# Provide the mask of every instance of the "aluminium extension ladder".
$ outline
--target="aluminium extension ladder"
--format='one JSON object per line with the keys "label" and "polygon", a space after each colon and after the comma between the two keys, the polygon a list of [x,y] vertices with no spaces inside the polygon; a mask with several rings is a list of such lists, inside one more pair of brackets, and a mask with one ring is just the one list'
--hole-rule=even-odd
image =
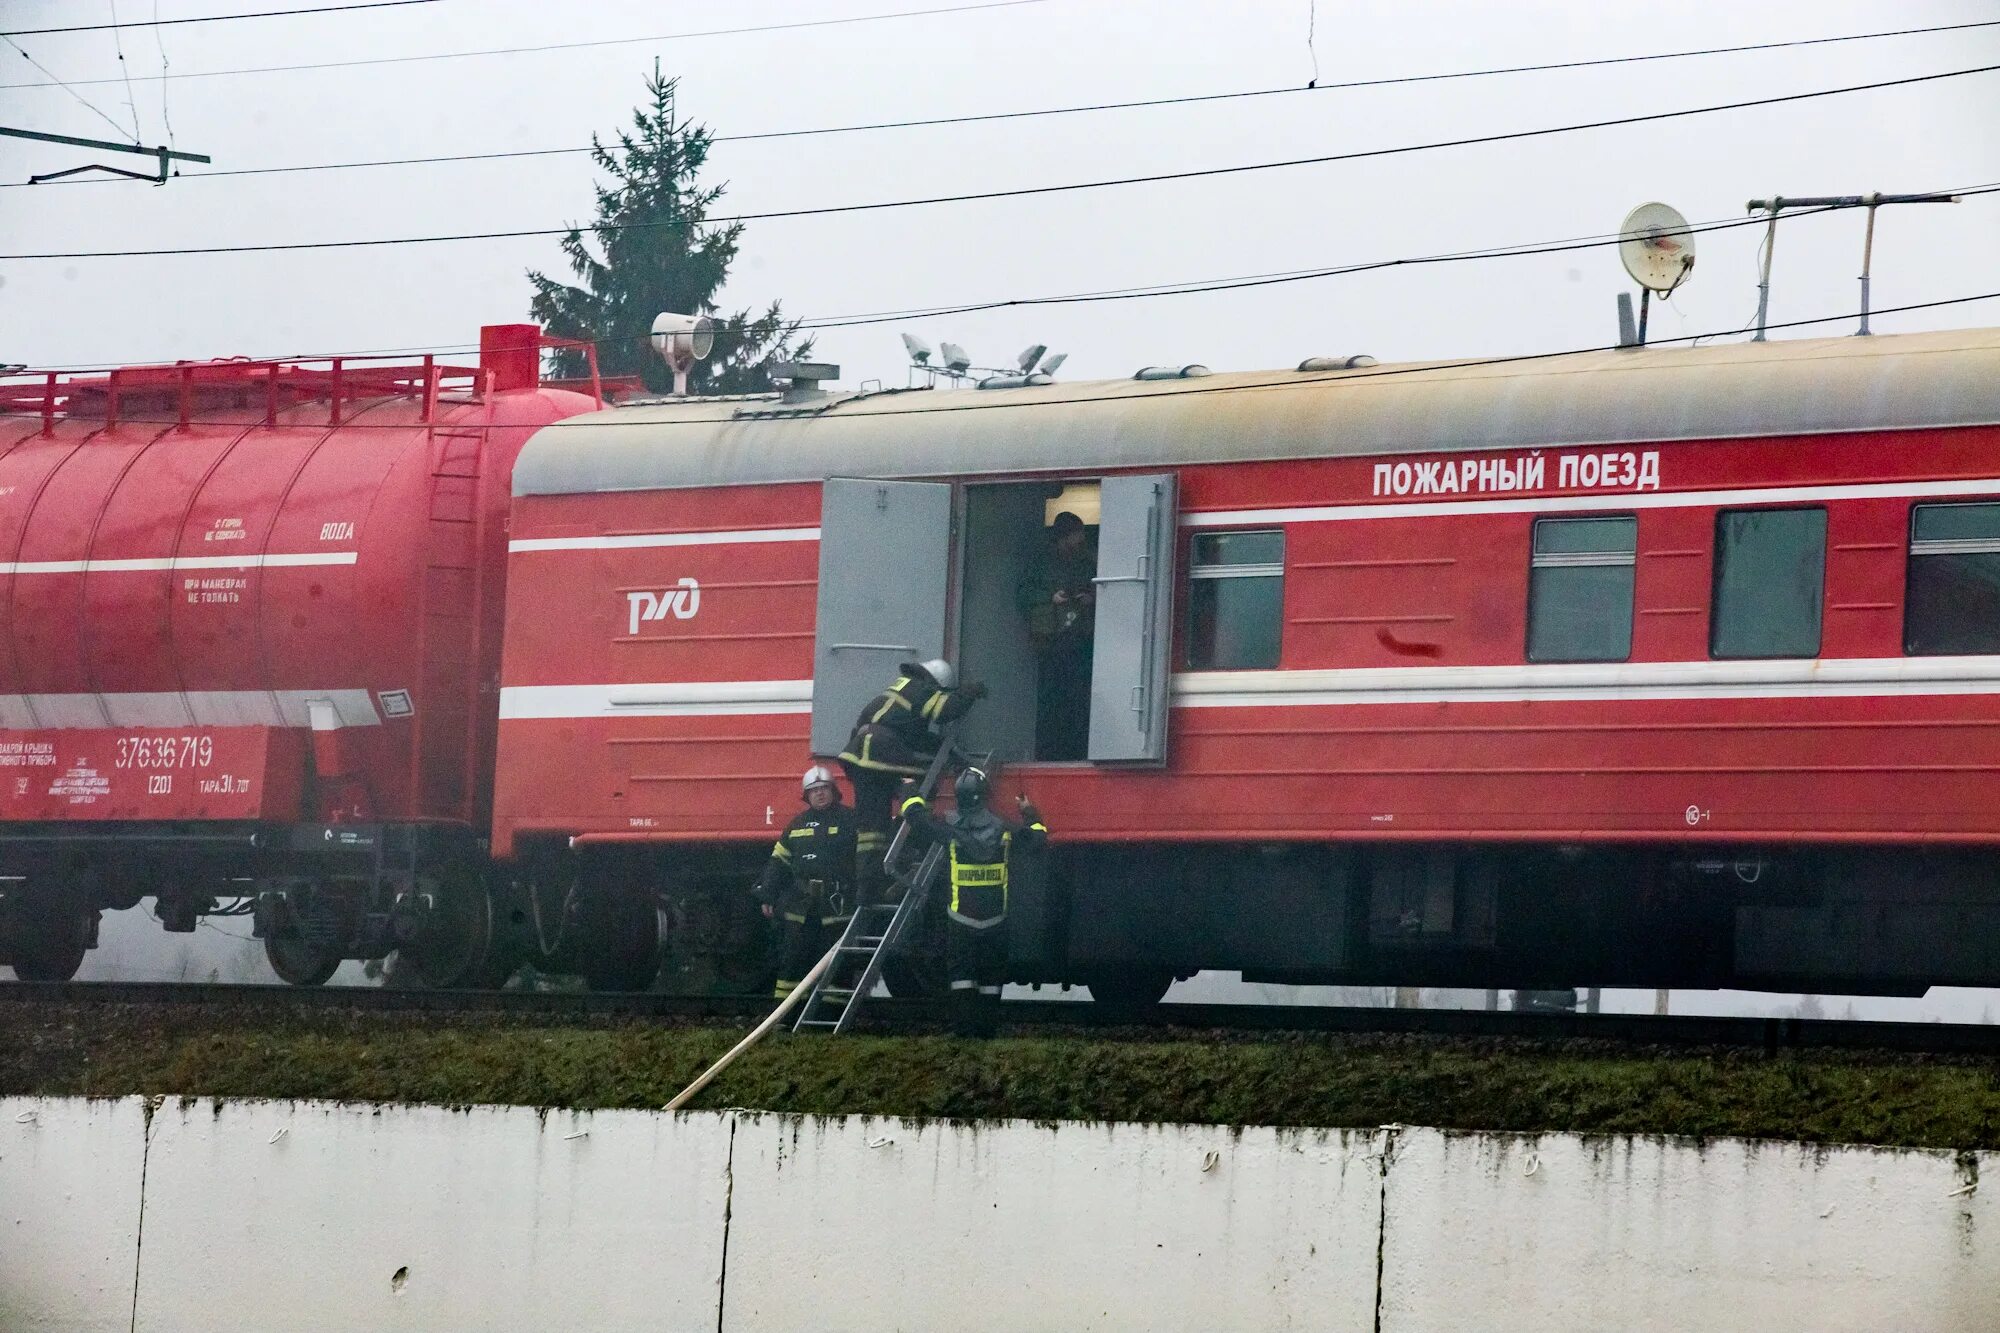
{"label": "aluminium extension ladder", "polygon": [[857,905],[835,949],[833,957],[809,993],[793,1026],[796,1032],[820,1031],[838,1034],[849,1030],[880,976],[885,953],[899,940],[911,920],[920,918],[931,886],[936,879],[946,853],[943,845],[931,845],[914,871],[900,872],[890,881],[902,890],[898,901]]}
{"label": "aluminium extension ladder", "polygon": [[[884,958],[909,929],[911,921],[920,921],[930,892],[946,861],[947,847],[936,842],[929,847],[913,870],[897,870],[909,833],[908,824],[899,824],[883,859],[896,893],[891,902],[857,905],[826,966],[808,994],[793,1025],[795,1032],[848,1032],[879,979]],[[963,760],[952,743],[955,727],[947,727],[918,792],[928,801],[955,760]]]}

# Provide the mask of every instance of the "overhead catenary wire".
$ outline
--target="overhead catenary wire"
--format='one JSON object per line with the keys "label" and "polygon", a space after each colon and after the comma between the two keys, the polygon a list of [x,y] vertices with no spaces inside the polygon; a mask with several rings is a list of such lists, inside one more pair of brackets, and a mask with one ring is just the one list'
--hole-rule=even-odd
{"label": "overhead catenary wire", "polygon": [[156,16],[152,20],[118,21],[113,7],[113,21],[109,23],[15,30],[0,34],[7,37],[34,36],[121,30],[130,28],[174,26],[395,8],[436,3],[440,0],[356,0],[356,2],[290,9],[182,17],[162,20]]}
{"label": "overhead catenary wire", "polygon": [[[1280,372],[1284,378],[1210,383],[1202,381],[1178,382],[1171,392],[1149,395],[1131,393],[1125,380],[1118,392],[1044,397],[970,391],[949,396],[975,400],[922,409],[924,416],[971,411],[1031,410],[1106,402],[1139,405],[1176,402],[1187,397],[1266,391],[1294,390],[1336,381],[1350,386],[1414,375],[1551,361],[1606,352],[1642,350],[1614,342],[1535,353],[1411,363],[1325,373]],[[698,416],[595,421],[595,427],[653,429],[714,428],[716,421]],[[1998,290],[1872,309],[1875,316],[1948,308],[2000,299]],[[1768,330],[1803,328],[1858,320],[1859,309],[1828,315],[1767,323]],[[1711,330],[1703,333],[1659,338],[1647,344],[1649,348],[1732,336],[1741,330]],[[840,405],[839,420],[909,414],[906,410]],[[409,424],[354,419],[341,423],[341,430],[410,430]],[[178,416],[146,417],[122,416],[123,424],[177,424]],[[680,401],[699,405],[700,397]]]}
{"label": "overhead catenary wire", "polygon": [[[1975,22],[1585,60],[1443,72],[1306,85],[948,116],[879,121],[712,136],[711,144],[737,143],[939,127],[1203,104],[1451,80],[1460,80],[1672,60],[1951,32],[1972,28],[2000,27],[2000,19]],[[369,169],[583,155],[595,151],[590,145],[443,154],[414,157],[364,159],[179,173],[179,179],[219,178]],[[12,188],[24,182],[0,182],[0,188]]]}
{"label": "overhead catenary wire", "polygon": [[[167,78],[185,80],[421,63],[430,61],[533,54],[555,51],[652,44],[693,39],[833,27],[906,19],[944,16],[1051,3],[1053,0],[981,0],[975,3],[713,29],[693,30],[646,36],[409,55],[386,56],[295,64],[143,76],[142,80]],[[0,84],[0,91],[50,86],[38,84]]]}
{"label": "overhead catenary wire", "polygon": [[[1600,233],[1584,236],[1239,276],[1067,293],[799,319],[796,327],[805,333],[1003,309],[1108,302],[1221,292],[1346,276],[1385,269],[1534,256],[1617,246],[1624,240],[1622,233]],[[479,351],[477,343],[433,343],[352,349],[344,352],[250,357],[241,359],[280,364],[325,361],[334,357],[361,358],[424,354],[445,355]],[[145,363],[144,357],[33,368],[32,373],[85,373]],[[1763,215],[1690,223],[1689,234],[1701,234],[1768,225]],[[1941,192],[1969,198],[2000,193],[2000,180]],[[1794,220],[1857,209],[1859,204],[1812,207],[1787,215]],[[601,338],[589,341],[599,350],[626,341],[647,342],[648,334],[626,339]],[[1728,335],[1709,333],[1694,336],[1701,339]]]}
{"label": "overhead catenary wire", "polygon": [[[718,224],[820,216],[1072,193],[1137,185],[1223,177],[1522,140],[1791,103],[1999,72],[2000,65],[1986,65],[1841,87],[1547,127],[1271,161],[1027,187],[714,216],[705,221]],[[0,261],[132,258],[353,249],[560,236],[582,231],[597,234],[682,226],[680,221],[604,223],[396,237],[91,251],[0,253]]]}
{"label": "overhead catenary wire", "polygon": [[[113,128],[121,138],[126,137],[127,130],[101,109],[87,99],[70,84],[59,79],[24,48],[4,34],[0,34],[0,40],[3,40],[32,65],[55,82],[51,85],[30,85],[35,86],[58,86],[68,91],[74,99]],[[131,141],[137,143],[138,139],[135,133]]]}
{"label": "overhead catenary wire", "polygon": [[[177,141],[172,125],[168,103],[168,83],[163,79],[160,83],[160,98],[163,123],[170,149],[177,147]],[[157,22],[152,27],[162,71],[167,71],[171,66],[164,44],[164,35]],[[159,13],[159,0],[153,0],[153,13],[156,21]]]}
{"label": "overhead catenary wire", "polygon": [[142,137],[128,65],[122,45],[122,34],[116,31],[117,21],[116,0],[107,0],[114,23],[114,44],[119,70],[124,79],[125,102],[132,119],[131,137],[134,143],[138,143]]}

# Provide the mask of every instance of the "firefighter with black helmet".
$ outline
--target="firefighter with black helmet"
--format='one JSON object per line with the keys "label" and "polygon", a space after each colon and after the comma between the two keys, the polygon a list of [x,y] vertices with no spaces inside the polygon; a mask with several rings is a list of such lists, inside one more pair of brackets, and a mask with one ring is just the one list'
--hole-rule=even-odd
{"label": "firefighter with black helmet", "polygon": [[965,714],[987,691],[983,684],[971,683],[959,688],[955,667],[943,659],[902,663],[896,680],[862,709],[848,743],[839,758],[854,789],[856,821],[858,825],[857,864],[864,897],[874,902],[882,884],[882,863],[894,821],[893,806],[896,790],[903,780],[923,777],[935,755],[942,727]]}
{"label": "firefighter with black helmet", "polygon": [[1014,824],[991,811],[988,775],[976,767],[961,771],[954,786],[956,809],[942,817],[932,813],[921,796],[912,795],[903,801],[900,813],[917,835],[949,847],[947,964],[952,995],[960,1011],[960,1031],[973,1035],[990,1035],[994,1029],[1008,955],[1006,932],[1010,857],[1019,852],[1037,852],[1046,844],[1047,830],[1038,811],[1024,796],[1017,801],[1023,824]]}
{"label": "firefighter with black helmet", "polygon": [[763,912],[777,927],[778,962],[774,996],[782,999],[790,993],[841,933],[854,910],[857,829],[853,810],[841,804],[839,790],[831,770],[815,763],[802,776],[802,797],[806,806],[779,836],[754,892]]}

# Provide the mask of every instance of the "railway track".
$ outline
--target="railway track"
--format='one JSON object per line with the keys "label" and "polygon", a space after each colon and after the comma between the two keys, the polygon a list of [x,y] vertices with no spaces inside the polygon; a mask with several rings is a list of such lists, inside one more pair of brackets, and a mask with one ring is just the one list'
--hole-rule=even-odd
{"label": "railway track", "polygon": [[[2000,1056],[2000,1025],[1627,1014],[1559,1014],[1505,1011],[1167,1003],[1139,1011],[1078,1001],[1009,1000],[1002,1018],[1008,1028],[1042,1031],[1082,1030],[1213,1031],[1372,1036],[1399,1035],[1542,1041],[1598,1041],[1629,1045],[1758,1049],[1774,1054],[1808,1050],[1884,1051],[1943,1055]],[[562,1022],[606,1018],[753,1021],[768,1012],[770,1002],[760,997],[697,997],[647,993],[618,993],[394,989],[355,987],[302,988],[247,984],[106,982],[22,983],[0,984],[0,1004],[147,1007],[189,1010],[285,1012],[335,1011],[434,1014],[510,1014]],[[949,1011],[941,1002],[883,999],[870,1005],[866,1026],[886,1032],[926,1030],[949,1022]]]}

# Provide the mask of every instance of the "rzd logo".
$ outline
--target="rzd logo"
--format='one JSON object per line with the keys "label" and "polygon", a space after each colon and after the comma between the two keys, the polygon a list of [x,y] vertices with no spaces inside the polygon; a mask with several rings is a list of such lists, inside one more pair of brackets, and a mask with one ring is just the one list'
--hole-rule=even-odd
{"label": "rzd logo", "polygon": [[685,577],[679,579],[677,587],[656,592],[643,590],[628,592],[629,635],[637,636],[642,621],[660,621],[671,615],[680,620],[692,619],[698,612],[700,604],[700,586],[695,578]]}

